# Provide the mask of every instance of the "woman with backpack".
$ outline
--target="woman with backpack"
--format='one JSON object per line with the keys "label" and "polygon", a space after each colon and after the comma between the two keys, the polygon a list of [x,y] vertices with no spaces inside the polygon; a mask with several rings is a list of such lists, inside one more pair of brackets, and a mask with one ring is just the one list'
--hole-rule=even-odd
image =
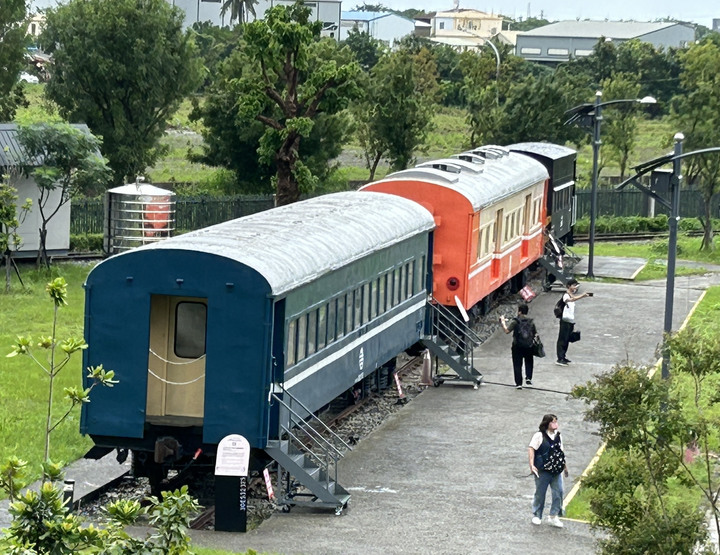
{"label": "woman with backpack", "polygon": [[563,491],[563,473],[566,478],[568,474],[557,418],[554,414],[545,414],[539,426],[539,431],[534,434],[528,446],[528,456],[530,469],[535,478],[535,492],[532,506],[533,514],[531,521],[534,525],[542,524],[542,518],[548,485],[551,489],[551,505],[548,523],[553,526],[560,528],[564,526],[558,517],[562,514]]}
{"label": "woman with backpack", "polygon": [[522,389],[523,367],[523,361],[525,366],[525,385],[532,385],[534,356],[533,345],[534,339],[537,334],[535,325],[532,319],[528,317],[529,308],[527,304],[522,303],[518,307],[518,311],[517,316],[508,322],[503,315],[501,315],[500,322],[506,334],[513,331],[513,340],[511,350],[514,373],[515,385],[516,389]]}

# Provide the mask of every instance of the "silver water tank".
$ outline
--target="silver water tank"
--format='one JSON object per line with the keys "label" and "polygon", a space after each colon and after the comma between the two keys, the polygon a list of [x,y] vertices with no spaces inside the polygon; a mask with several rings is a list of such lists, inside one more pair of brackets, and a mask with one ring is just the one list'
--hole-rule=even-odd
{"label": "silver water tank", "polygon": [[116,254],[142,245],[159,241],[173,235],[175,228],[175,193],[152,185],[140,182],[124,185],[107,191],[105,198],[105,220],[104,249],[107,254]]}

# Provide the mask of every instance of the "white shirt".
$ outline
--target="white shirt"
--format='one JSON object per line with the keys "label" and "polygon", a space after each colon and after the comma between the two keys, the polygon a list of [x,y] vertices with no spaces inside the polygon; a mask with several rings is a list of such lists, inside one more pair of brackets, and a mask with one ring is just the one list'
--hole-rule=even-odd
{"label": "white shirt", "polygon": [[569,293],[566,292],[563,296],[563,301],[565,302],[565,306],[563,311],[562,320],[571,323],[575,323],[575,319],[574,315],[575,309],[575,305],[574,301],[571,301]]}

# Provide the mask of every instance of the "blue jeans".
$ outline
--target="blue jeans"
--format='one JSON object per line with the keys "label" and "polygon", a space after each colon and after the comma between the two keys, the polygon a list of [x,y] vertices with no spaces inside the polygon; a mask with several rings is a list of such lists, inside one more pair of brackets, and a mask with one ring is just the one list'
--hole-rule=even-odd
{"label": "blue jeans", "polygon": [[543,470],[538,469],[539,477],[535,477],[535,484],[536,488],[532,507],[534,516],[542,519],[548,485],[550,486],[552,499],[550,511],[550,516],[562,516],[563,488],[563,480],[562,473],[555,475]]}

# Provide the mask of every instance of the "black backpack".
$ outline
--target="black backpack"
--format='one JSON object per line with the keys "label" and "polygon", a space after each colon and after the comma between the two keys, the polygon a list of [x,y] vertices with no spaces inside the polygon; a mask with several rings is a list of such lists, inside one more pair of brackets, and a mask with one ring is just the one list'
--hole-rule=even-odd
{"label": "black backpack", "polygon": [[564,310],[566,304],[564,300],[564,293],[560,298],[555,305],[554,309],[554,313],[555,317],[559,319],[562,318]]}
{"label": "black backpack", "polygon": [[514,335],[515,345],[522,348],[529,348],[533,347],[534,336],[533,329],[533,323],[532,319],[526,318],[516,318],[516,324],[514,328]]}

